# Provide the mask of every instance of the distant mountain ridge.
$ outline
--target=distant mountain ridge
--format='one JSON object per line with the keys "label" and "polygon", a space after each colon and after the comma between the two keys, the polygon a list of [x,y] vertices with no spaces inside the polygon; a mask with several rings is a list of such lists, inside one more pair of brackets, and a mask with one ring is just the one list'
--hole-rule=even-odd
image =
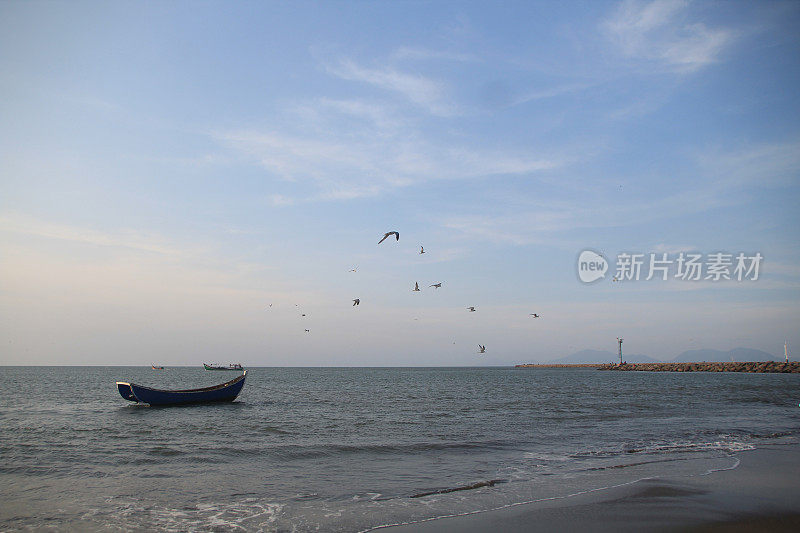
{"label": "distant mountain ridge", "polygon": [[[617,353],[609,351],[595,350],[588,349],[580,351],[559,359],[548,361],[549,364],[570,364],[593,363],[605,363],[618,361],[619,357]],[[660,362],[661,361],[642,354],[623,354],[623,359],[629,363]]]}
{"label": "distant mountain ridge", "polygon": [[[629,363],[676,362],[723,362],[780,361],[784,358],[756,349],[738,347],[727,351],[708,349],[686,350],[672,359],[655,359],[643,354],[623,354],[623,360]],[[610,351],[586,349],[561,358],[546,362],[552,364],[608,363],[618,361],[618,354]]]}

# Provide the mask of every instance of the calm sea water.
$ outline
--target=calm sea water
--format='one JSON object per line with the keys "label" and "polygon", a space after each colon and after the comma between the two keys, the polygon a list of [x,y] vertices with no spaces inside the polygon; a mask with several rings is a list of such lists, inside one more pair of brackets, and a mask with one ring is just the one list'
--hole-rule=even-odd
{"label": "calm sea water", "polygon": [[[132,404],[119,397],[114,382],[120,380],[166,388],[200,387],[232,379],[236,372],[205,372],[202,368],[76,367],[0,367],[0,530],[43,528],[92,530],[157,528],[178,530],[363,531],[383,525],[496,508],[520,502],[562,497],[660,475],[698,475],[736,465],[735,453],[767,443],[797,442],[800,432],[800,375],[770,374],[603,372],[587,369],[441,368],[252,368],[242,395],[234,404],[164,408]],[[421,494],[463,487],[494,480],[495,485],[414,497]]]}

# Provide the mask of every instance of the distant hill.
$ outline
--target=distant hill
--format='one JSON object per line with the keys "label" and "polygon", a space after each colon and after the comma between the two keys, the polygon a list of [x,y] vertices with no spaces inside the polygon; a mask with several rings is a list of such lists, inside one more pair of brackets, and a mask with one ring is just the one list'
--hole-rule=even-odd
{"label": "distant hill", "polygon": [[[594,350],[587,349],[572,354],[565,357],[546,362],[549,364],[570,364],[593,363],[605,363],[618,361],[618,354],[610,351]],[[623,359],[630,363],[659,362],[661,361],[642,354],[623,354]]]}
{"label": "distant hill", "polygon": [[607,351],[586,349],[561,358],[548,361],[549,364],[570,364],[593,363],[603,363],[611,361],[617,356],[613,352]]}
{"label": "distant hill", "polygon": [[728,351],[715,350],[711,349],[689,350],[682,353],[670,362],[729,362],[734,361],[738,362],[761,361],[779,361],[783,359],[761,350],[738,347]]}

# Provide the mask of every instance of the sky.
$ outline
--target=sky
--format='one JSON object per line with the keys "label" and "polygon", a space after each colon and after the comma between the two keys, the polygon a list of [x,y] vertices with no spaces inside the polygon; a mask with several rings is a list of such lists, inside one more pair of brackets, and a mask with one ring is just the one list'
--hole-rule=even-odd
{"label": "sky", "polygon": [[[202,361],[263,366],[426,366],[505,365],[553,360],[583,349],[615,351],[621,335],[625,351],[668,360],[689,349],[749,347],[782,356],[784,340],[800,351],[800,103],[800,4],[793,2],[624,1],[620,2],[94,2],[0,2],[0,365],[200,365]],[[582,281],[578,257],[587,249],[601,258],[608,270],[591,284]],[[700,280],[681,278],[678,258],[699,255]],[[639,280],[624,265],[624,253],[643,261]],[[647,280],[651,260],[666,260],[668,270]],[[749,269],[735,270],[740,253]],[[379,244],[388,230],[401,234]]]}

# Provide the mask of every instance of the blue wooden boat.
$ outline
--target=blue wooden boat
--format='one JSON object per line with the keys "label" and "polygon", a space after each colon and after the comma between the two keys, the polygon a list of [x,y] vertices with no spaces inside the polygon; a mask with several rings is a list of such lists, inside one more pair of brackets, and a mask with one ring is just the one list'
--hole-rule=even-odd
{"label": "blue wooden boat", "polygon": [[135,402],[146,403],[150,405],[172,405],[206,403],[231,402],[239,395],[245,383],[246,371],[242,375],[232,380],[222,384],[205,388],[186,390],[161,390],[126,382],[116,382],[120,394],[124,399]]}

